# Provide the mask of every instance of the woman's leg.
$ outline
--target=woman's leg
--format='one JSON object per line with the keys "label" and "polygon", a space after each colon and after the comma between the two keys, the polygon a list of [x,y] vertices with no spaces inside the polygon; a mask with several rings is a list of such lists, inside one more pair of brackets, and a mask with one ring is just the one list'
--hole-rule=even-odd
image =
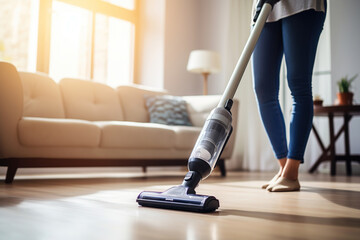
{"label": "woman's leg", "polygon": [[255,48],[252,59],[253,65],[253,70],[254,88],[256,95],[260,114],[262,121],[271,143],[280,168],[279,171],[270,182],[261,187],[265,188],[270,184],[276,181],[280,176],[285,165],[288,152],[287,146],[285,125],[283,116],[278,99],[279,87],[279,75],[282,57],[283,56],[282,35],[281,22],[276,22],[272,23],[266,23]]}
{"label": "woman's leg", "polygon": [[287,73],[288,83],[293,100],[292,114],[290,122],[290,137],[288,159],[281,176],[286,179],[286,183],[275,183],[279,186],[272,186],[271,191],[285,191],[298,190],[300,186],[297,179],[299,166],[304,160],[304,155],[305,149],[311,129],[313,116],[312,85],[312,74],[318,41],[322,30],[325,17],[325,13],[312,10],[308,10],[289,17],[282,20],[282,24],[283,40],[285,59],[287,67]]}
{"label": "woman's leg", "polygon": [[283,31],[283,41],[285,58],[287,69],[288,84],[290,89],[293,100],[292,114],[290,122],[290,137],[288,158],[303,162],[303,157],[309,134],[311,130],[313,115],[312,86],[312,75],[317,46],[320,34],[322,30],[325,17],[324,12],[317,12],[313,10],[308,10],[284,19],[282,23]]}

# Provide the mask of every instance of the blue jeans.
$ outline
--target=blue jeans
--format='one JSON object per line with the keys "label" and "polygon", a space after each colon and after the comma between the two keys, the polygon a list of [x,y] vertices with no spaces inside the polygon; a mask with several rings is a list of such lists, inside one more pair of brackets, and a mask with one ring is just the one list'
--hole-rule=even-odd
{"label": "blue jeans", "polygon": [[[275,22],[266,23],[255,48],[252,59],[253,63],[253,69],[254,89],[256,94],[259,110],[263,123],[277,159],[285,158],[285,157],[301,161],[303,163],[305,149],[311,129],[313,116],[312,83],[312,74],[318,41],[324,24],[326,13],[312,10],[307,10],[285,18]],[[281,110],[278,97],[279,93],[279,77],[281,62],[284,53],[285,57],[288,85],[292,95],[293,103],[290,124],[290,134],[289,149],[287,146],[286,131],[283,114]]]}

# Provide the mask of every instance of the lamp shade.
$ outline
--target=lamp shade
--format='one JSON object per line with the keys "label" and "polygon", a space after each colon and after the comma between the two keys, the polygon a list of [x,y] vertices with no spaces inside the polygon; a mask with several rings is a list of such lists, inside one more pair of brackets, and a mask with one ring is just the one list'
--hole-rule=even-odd
{"label": "lamp shade", "polygon": [[216,73],[220,71],[220,59],[219,54],[213,51],[205,50],[195,50],[190,53],[190,54],[188,62],[187,69],[189,72],[200,73]]}

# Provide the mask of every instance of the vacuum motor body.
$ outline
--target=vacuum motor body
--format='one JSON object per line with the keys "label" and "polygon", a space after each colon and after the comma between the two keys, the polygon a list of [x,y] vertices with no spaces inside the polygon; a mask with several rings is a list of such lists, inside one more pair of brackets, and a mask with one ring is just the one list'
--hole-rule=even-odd
{"label": "vacuum motor body", "polygon": [[220,156],[227,141],[230,136],[232,129],[232,116],[229,110],[223,107],[217,107],[212,111],[207,119],[203,128],[199,136],[191,154],[188,163],[188,167],[190,171],[195,171],[200,173],[203,179],[207,178],[215,167],[216,163]]}

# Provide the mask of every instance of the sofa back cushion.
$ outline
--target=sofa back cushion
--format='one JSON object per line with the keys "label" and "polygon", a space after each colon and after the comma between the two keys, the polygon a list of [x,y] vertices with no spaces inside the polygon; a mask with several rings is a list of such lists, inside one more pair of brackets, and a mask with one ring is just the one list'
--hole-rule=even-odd
{"label": "sofa back cushion", "polygon": [[36,117],[59,118],[65,118],[64,108],[60,91],[58,86],[51,78],[46,75],[41,73],[19,72],[23,87],[24,102],[23,117]]}
{"label": "sofa back cushion", "polygon": [[60,81],[60,87],[63,97],[66,118],[80,119],[92,121],[120,121],[124,120],[123,113],[119,99],[116,90],[106,85],[99,83],[78,79],[65,78]]}
{"label": "sofa back cushion", "polygon": [[220,95],[199,95],[195,96],[184,96],[183,98],[187,103],[187,108],[189,115],[191,121],[194,126],[201,127],[203,126],[207,118],[212,110],[217,107],[218,104],[221,99]]}
{"label": "sofa back cushion", "polygon": [[150,118],[145,102],[146,102],[145,97],[152,96],[162,95],[166,94],[166,91],[158,90],[151,88],[143,86],[132,84],[134,85],[127,85],[119,86],[117,89],[119,96],[124,112],[124,116],[126,121],[141,122],[149,122]]}

